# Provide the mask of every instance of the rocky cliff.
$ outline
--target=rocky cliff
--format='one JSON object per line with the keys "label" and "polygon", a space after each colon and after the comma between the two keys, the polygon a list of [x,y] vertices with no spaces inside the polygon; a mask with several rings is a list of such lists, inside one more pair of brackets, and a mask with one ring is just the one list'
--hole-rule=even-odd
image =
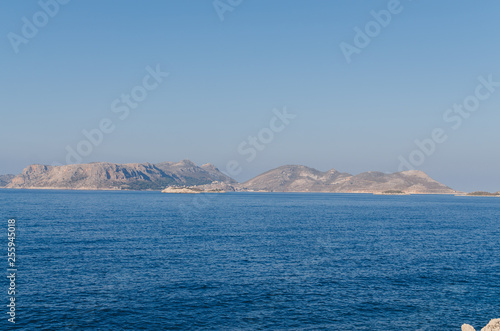
{"label": "rocky cliff", "polygon": [[4,187],[10,183],[11,181],[15,176],[16,175],[8,174],[6,175],[0,175],[0,187]]}
{"label": "rocky cliff", "polygon": [[106,163],[96,163],[58,166],[32,165],[24,169],[21,174],[14,177],[6,187],[11,188],[39,188],[62,189],[106,189],[159,190],[172,185],[198,185],[207,184],[217,181],[232,183],[236,183],[234,180],[223,174],[210,164],[199,167],[190,161],[186,160],[177,163],[167,162],[157,164],[143,163],[120,164]]}

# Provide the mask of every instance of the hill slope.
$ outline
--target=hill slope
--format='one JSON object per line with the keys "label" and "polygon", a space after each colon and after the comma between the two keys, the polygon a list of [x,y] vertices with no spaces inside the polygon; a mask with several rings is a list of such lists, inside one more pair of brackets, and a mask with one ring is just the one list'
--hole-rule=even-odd
{"label": "hill slope", "polygon": [[325,172],[299,165],[287,165],[268,171],[240,185],[242,189],[258,191],[283,192],[327,192],[350,193],[382,193],[386,191],[402,191],[406,193],[439,194],[453,194],[457,192],[443,184],[436,181],[423,172],[419,171],[408,171],[390,174],[378,172],[367,172],[354,176],[350,174],[338,172],[334,169]]}
{"label": "hill slope", "polygon": [[10,183],[11,181],[15,176],[16,175],[8,174],[6,175],[0,175],[0,187],[4,187]]}

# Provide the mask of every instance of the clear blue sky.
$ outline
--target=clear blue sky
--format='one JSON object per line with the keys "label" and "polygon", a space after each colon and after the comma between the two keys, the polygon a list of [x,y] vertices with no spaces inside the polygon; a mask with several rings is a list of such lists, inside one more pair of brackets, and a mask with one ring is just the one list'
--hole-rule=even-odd
{"label": "clear blue sky", "polygon": [[[0,93],[1,99],[0,142],[0,173],[18,173],[30,163],[65,163],[66,146],[75,146],[85,137],[81,131],[97,128],[103,118],[112,119],[115,128],[82,162],[104,161],[124,163],[174,161],[189,159],[198,164],[210,162],[224,170],[229,160],[238,160],[242,170],[236,179],[245,180],[266,170],[285,164],[301,164],[324,170],[333,168],[355,174],[371,170],[394,172],[398,170],[400,154],[406,158],[417,148],[414,141],[429,138],[433,129],[443,127],[448,137],[418,168],[451,187],[462,190],[500,190],[498,143],[500,139],[500,87],[455,130],[442,118],[446,110],[473,94],[480,75],[500,81],[500,47],[498,42],[500,2],[496,1],[400,1],[401,13],[391,14],[391,21],[372,38],[370,43],[347,63],[339,45],[343,42],[354,44],[355,27],[364,28],[373,18],[370,12],[386,9],[390,1],[325,1],[245,0],[225,13],[222,22],[211,1],[90,1],[73,0],[64,6],[26,43],[20,44],[16,54],[8,37],[12,33],[22,36],[23,16],[30,21],[41,8],[37,1],[0,1]],[[110,109],[113,101],[142,83],[147,67],[158,65],[170,75],[122,120]],[[284,108],[297,116],[250,162],[236,150],[240,144],[269,125],[274,109]]]}

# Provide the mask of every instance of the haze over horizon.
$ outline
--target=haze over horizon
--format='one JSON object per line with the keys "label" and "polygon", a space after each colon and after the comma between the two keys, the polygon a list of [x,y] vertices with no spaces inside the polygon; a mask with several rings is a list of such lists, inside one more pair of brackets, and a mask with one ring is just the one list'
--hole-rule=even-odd
{"label": "haze over horizon", "polygon": [[[89,154],[69,157],[72,161],[130,163],[190,160],[197,164],[212,163],[225,173],[229,162],[235,161],[241,169],[234,178],[241,182],[273,168],[288,164],[303,165],[325,171],[332,168],[353,174],[369,171],[397,172],[403,159],[423,159],[415,168],[458,191],[500,191],[498,142],[500,138],[500,94],[499,45],[495,42],[500,26],[497,16],[500,3],[486,0],[487,6],[471,2],[433,1],[352,1],[336,3],[325,2],[245,1],[222,13],[209,1],[144,3],[114,0],[103,3],[95,1],[61,3],[34,36],[23,36],[24,17],[30,22],[43,8],[38,1],[5,1],[0,4],[0,58],[2,117],[0,124],[0,174],[17,173],[30,164],[66,164],[69,151],[77,152],[80,141],[91,142]],[[357,27],[366,35],[365,27],[379,18],[379,31],[355,52],[345,57],[346,44],[355,47],[360,40]],[[27,41],[13,46],[13,34]],[[388,19],[383,16],[391,7],[394,11]],[[56,0],[41,0],[45,4]]]}

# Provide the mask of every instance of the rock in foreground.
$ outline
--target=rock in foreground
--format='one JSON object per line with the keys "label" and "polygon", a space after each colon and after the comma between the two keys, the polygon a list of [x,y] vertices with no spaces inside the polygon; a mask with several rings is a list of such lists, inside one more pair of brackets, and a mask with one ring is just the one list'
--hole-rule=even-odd
{"label": "rock in foreground", "polygon": [[[500,331],[500,319],[492,319],[485,327],[480,330],[482,331]],[[475,331],[474,327],[468,324],[463,324],[461,328],[462,331]]]}

